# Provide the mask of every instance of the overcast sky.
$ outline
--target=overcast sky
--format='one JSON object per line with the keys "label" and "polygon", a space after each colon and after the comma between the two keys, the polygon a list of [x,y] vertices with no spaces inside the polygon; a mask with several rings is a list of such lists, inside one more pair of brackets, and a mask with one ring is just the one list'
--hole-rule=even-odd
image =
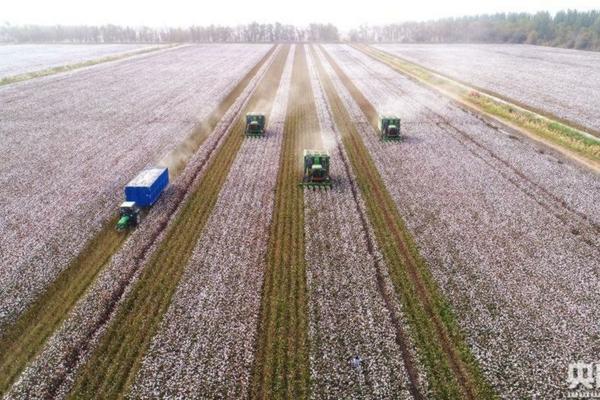
{"label": "overcast sky", "polygon": [[434,19],[444,17],[515,11],[535,12],[541,10],[556,11],[569,8],[581,10],[600,9],[600,0],[410,0],[349,0],[345,1],[309,0],[249,0],[198,0],[194,1],[176,0],[96,0],[92,1],[78,0],[5,0],[0,8],[0,22],[8,22],[12,24],[101,24],[110,23],[122,25],[175,26],[204,25],[212,24],[233,25],[255,21],[262,22],[279,22],[302,25],[312,22],[332,22],[344,30],[365,23],[371,24]]}

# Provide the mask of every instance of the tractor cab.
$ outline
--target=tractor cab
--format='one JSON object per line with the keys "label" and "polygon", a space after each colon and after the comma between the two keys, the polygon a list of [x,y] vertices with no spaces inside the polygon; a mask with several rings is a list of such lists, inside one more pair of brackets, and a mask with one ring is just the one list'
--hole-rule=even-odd
{"label": "tractor cab", "polygon": [[119,212],[120,217],[116,227],[118,231],[122,231],[130,227],[137,226],[140,221],[140,210],[136,203],[132,201],[125,201],[120,205]]}
{"label": "tractor cab", "polygon": [[386,141],[395,140],[401,140],[401,130],[400,132],[401,123],[400,118],[396,116],[390,116],[382,115],[379,119],[379,128],[382,140]]}
{"label": "tractor cab", "polygon": [[255,137],[259,137],[264,136],[265,130],[265,115],[261,113],[247,113],[246,116],[246,127],[245,132],[246,136]]}
{"label": "tractor cab", "polygon": [[312,188],[331,187],[331,182],[329,174],[329,165],[330,157],[327,151],[308,150],[304,150],[304,173],[302,186]]}

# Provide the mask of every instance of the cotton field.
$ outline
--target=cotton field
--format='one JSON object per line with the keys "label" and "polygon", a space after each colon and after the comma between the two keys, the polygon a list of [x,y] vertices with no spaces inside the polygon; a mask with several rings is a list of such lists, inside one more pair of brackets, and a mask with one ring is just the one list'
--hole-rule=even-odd
{"label": "cotton field", "polygon": [[[300,398],[304,399],[559,398],[566,395],[568,365],[579,360],[594,362],[599,351],[600,277],[600,179],[593,158],[584,163],[546,142],[463,104],[351,44],[279,44],[183,44],[0,86],[0,394],[7,399],[52,398]],[[598,130],[596,54],[528,46],[380,45],[380,49],[568,122]],[[0,78],[148,48],[141,45],[0,45]],[[127,183],[148,167],[169,168],[169,183],[139,212]],[[380,129],[381,115],[399,117],[399,140],[389,140]],[[584,85],[575,75],[585,74],[591,80]]]}
{"label": "cotton field", "polygon": [[[192,46],[149,55],[113,65],[101,65],[66,77],[68,85],[61,78],[48,81],[31,80],[18,85],[1,87],[3,106],[0,111],[0,134],[5,149],[0,180],[5,189],[3,193],[0,247],[3,252],[0,270],[0,276],[5,294],[0,301],[0,332],[5,321],[14,318],[38,292],[58,274],[114,211],[114,205],[122,196],[119,190],[140,169],[158,161],[188,135],[259,59],[269,46],[245,47]],[[245,60],[231,68],[231,59]],[[24,187],[32,188],[29,195],[23,196]],[[23,271],[28,271],[29,279],[22,280]],[[214,79],[217,72],[221,74],[219,80]],[[201,59],[203,68],[196,67]]]}
{"label": "cotton field", "polygon": [[595,131],[600,132],[600,122],[597,116],[597,110],[600,105],[600,98],[598,94],[600,87],[600,55],[596,52],[587,52],[526,45],[399,45],[379,45],[379,48],[443,74],[512,99],[525,105],[559,117]]}
{"label": "cotton field", "polygon": [[32,44],[13,44],[11,45],[0,45],[0,79],[9,77],[21,74],[44,70],[65,65],[74,64],[109,56],[122,55],[153,47],[149,45],[129,44],[83,45],[72,44],[66,45]]}

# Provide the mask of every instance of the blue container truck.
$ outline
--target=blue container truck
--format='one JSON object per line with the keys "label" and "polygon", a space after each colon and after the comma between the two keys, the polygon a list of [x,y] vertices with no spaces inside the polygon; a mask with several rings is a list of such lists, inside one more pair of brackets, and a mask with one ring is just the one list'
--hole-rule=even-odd
{"label": "blue container truck", "polygon": [[169,181],[168,172],[168,168],[151,168],[141,172],[125,186],[125,201],[121,204],[119,213],[120,217],[117,226],[117,230],[123,230],[131,226],[139,225],[140,219],[140,207],[148,207],[153,205],[167,186]]}

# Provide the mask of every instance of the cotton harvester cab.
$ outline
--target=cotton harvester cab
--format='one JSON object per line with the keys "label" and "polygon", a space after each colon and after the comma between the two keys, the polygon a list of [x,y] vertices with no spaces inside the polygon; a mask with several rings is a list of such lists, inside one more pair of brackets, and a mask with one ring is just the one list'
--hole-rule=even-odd
{"label": "cotton harvester cab", "polygon": [[400,118],[394,116],[390,116],[382,115],[379,119],[379,128],[382,140],[386,141],[401,140],[400,127]]}
{"label": "cotton harvester cab", "polygon": [[121,204],[119,209],[119,213],[120,217],[116,227],[118,231],[122,231],[130,227],[133,227],[138,225],[140,221],[140,210],[136,203],[132,201],[126,201]]}
{"label": "cotton harvester cab", "polygon": [[247,113],[246,116],[246,127],[245,132],[246,136],[255,137],[260,137],[264,136],[265,130],[265,115],[260,113]]}
{"label": "cotton harvester cab", "polygon": [[304,158],[304,172],[302,186],[310,188],[320,188],[322,187],[327,188],[331,187],[331,180],[329,174],[330,157],[328,152],[324,151],[310,150],[304,150],[303,156]]}

